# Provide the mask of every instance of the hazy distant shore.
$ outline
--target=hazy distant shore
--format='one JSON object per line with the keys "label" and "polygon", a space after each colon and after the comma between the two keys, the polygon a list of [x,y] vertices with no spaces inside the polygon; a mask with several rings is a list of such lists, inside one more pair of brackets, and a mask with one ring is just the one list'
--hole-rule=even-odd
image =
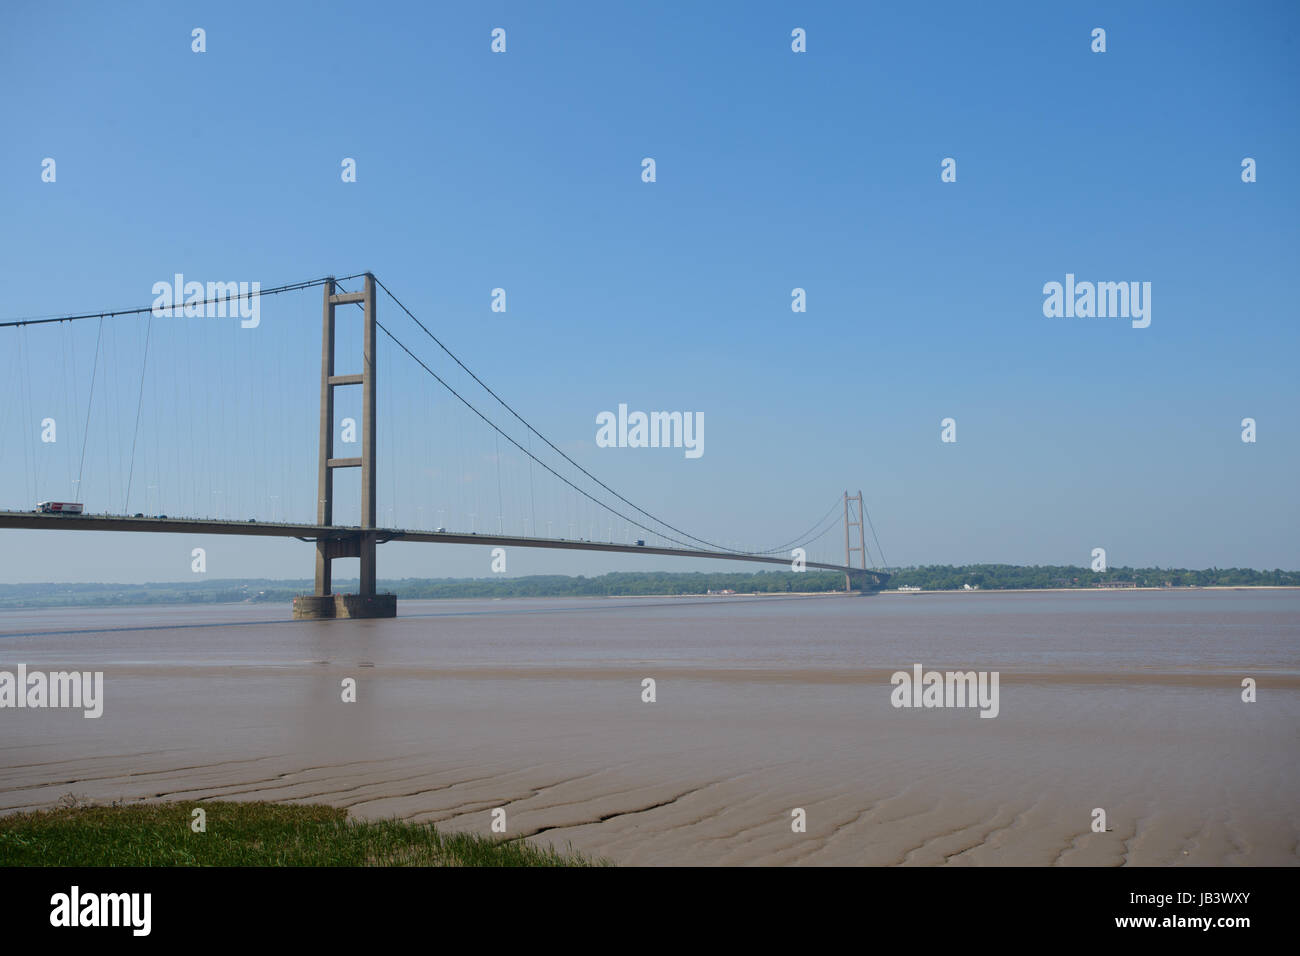
{"label": "hazy distant shore", "polygon": [[957,588],[939,589],[924,589],[917,591],[901,591],[897,589],[885,589],[873,593],[910,595],[923,594],[998,594],[1021,593],[1104,593],[1138,591],[1179,592],[1224,590],[1229,591],[1283,591],[1300,590],[1300,585],[1212,585],[1202,586],[1191,585],[1170,587],[1154,586],[1116,587],[995,588],[981,588],[966,590]]}
{"label": "hazy distant shore", "polygon": [[[1169,587],[1141,586],[1126,588],[1091,587],[939,589],[903,590],[886,588],[846,593],[842,590],[810,591],[735,591],[731,593],[664,592],[581,595],[562,594],[541,597],[554,599],[631,600],[695,599],[718,602],[731,598],[832,598],[850,596],[868,597],[889,595],[909,597],[921,595],[972,595],[1045,593],[1122,593],[1134,591],[1176,593],[1203,591],[1300,591],[1300,585],[1210,585]],[[231,607],[292,601],[292,594],[281,598],[252,600],[248,598],[224,600],[178,599],[165,601],[131,600],[72,602],[61,604],[13,602],[0,605],[0,613],[12,610],[69,609],[173,607]],[[406,600],[459,601],[477,599],[469,596],[450,595],[436,598],[410,598]],[[532,599],[534,595],[503,595],[488,600],[517,600]],[[335,592],[348,593],[336,587]],[[311,593],[308,588],[299,593]]]}
{"label": "hazy distant shore", "polygon": [[[691,596],[722,598],[732,595],[780,595],[798,597],[844,593],[844,574],[817,570],[800,573],[789,571],[733,572],[614,572],[596,576],[538,575],[508,578],[380,579],[379,589],[396,594],[400,601],[517,598],[662,598]],[[883,590],[868,586],[862,593],[1004,593],[1026,591],[1057,592],[1099,590],[1180,590],[1252,588],[1300,588],[1300,571],[1233,569],[1198,570],[1113,568],[1100,573],[1082,567],[985,565],[895,567]],[[297,594],[312,593],[314,582],[304,579],[202,579],[136,584],[100,583],[46,583],[0,584],[0,610],[69,607],[129,607],[168,605],[288,604]],[[356,580],[335,580],[335,590],[344,593],[357,589]]]}

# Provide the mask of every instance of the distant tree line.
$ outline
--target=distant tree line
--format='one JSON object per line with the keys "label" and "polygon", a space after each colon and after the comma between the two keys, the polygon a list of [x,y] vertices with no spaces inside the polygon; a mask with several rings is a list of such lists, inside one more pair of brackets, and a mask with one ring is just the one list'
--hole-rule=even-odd
{"label": "distant tree line", "polygon": [[980,564],[963,566],[935,565],[897,569],[886,587],[912,586],[930,590],[961,590],[966,585],[988,590],[1008,589],[1089,588],[1105,583],[1123,582],[1145,587],[1272,586],[1300,586],[1300,572],[1294,571],[1214,568],[1205,570],[1113,567],[1104,572],[1094,572],[1089,568],[1070,566],[1022,566],[999,564]]}
{"label": "distant tree line", "polygon": [[[844,582],[842,573],[819,572],[699,573],[616,572],[595,577],[555,575],[472,579],[458,578],[379,580],[378,588],[406,599],[681,595],[733,590],[739,593],[812,592],[842,590]],[[0,584],[0,608],[31,608],[38,607],[289,602],[295,595],[312,592],[312,580],[226,579],[197,582],[154,583],[139,585],[94,583]],[[357,589],[358,580],[334,580],[334,591],[345,592]]]}
{"label": "distant tree line", "polygon": [[[741,594],[840,591],[844,585],[843,574],[826,571],[720,572],[617,572],[592,577],[555,575],[469,579],[460,578],[380,580],[379,587],[406,599],[541,597],[587,597],[684,595],[731,591]],[[935,565],[895,569],[885,588],[918,587],[927,590],[964,590],[966,585],[983,590],[1063,588],[1092,588],[1104,583],[1124,582],[1147,587],[1270,586],[1300,586],[1300,571],[1211,568],[1206,570],[1113,568],[1101,573],[1074,566],[1026,566],[982,564],[961,566]],[[226,579],[195,582],[167,582],[136,585],[96,583],[0,584],[0,608],[243,603],[288,603],[296,594],[311,593],[311,580]],[[335,581],[335,591],[356,590],[357,580]]]}

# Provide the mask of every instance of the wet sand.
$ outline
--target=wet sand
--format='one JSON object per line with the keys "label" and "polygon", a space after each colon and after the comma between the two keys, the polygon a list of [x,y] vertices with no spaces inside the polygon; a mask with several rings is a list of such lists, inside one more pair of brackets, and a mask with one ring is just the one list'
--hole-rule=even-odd
{"label": "wet sand", "polygon": [[[633,864],[1294,865],[1300,860],[1300,645],[1297,594],[1021,595],[929,604],[855,598],[728,601],[527,601],[403,602],[397,621],[289,623],[284,608],[247,606],[4,613],[0,618],[0,668],[104,670],[105,716],[86,720],[79,711],[0,710],[0,812],[50,807],[67,793],[94,800],[253,799],[328,802],[365,818],[398,817],[487,834],[493,808],[505,807],[509,835]],[[982,720],[977,709],[892,708],[889,675],[916,662],[928,668],[1000,671],[1000,715]],[[1243,704],[1239,681],[1256,678],[1260,700]],[[357,703],[340,700],[340,681],[357,680]],[[1095,807],[1105,808],[1109,832],[1090,831]],[[791,832],[794,808],[806,810],[807,833]],[[640,700],[645,676],[657,680],[655,703]]]}

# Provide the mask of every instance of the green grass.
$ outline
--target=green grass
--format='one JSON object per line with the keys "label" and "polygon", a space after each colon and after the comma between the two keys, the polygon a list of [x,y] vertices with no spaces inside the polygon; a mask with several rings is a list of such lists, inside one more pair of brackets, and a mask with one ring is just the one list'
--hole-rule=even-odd
{"label": "green grass", "polygon": [[[104,806],[80,805],[0,817],[0,866],[580,866],[603,865],[580,855],[533,847],[521,841],[466,834],[441,834],[431,825],[394,820],[363,822],[348,820],[346,810],[320,805],[204,801]],[[192,811],[198,807],[206,812],[206,833],[191,832]]]}

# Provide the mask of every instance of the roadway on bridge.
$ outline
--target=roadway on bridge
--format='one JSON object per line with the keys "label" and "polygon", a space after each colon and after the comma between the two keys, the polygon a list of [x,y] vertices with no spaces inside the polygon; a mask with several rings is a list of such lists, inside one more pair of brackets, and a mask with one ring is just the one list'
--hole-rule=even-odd
{"label": "roadway on bridge", "polygon": [[[267,537],[289,537],[312,542],[322,539],[353,537],[362,532],[373,534],[379,544],[392,541],[499,546],[660,555],[672,557],[742,561],[790,566],[791,557],[618,544],[607,542],[484,534],[416,531],[400,529],[363,529],[358,527],[249,521],[243,522],[210,519],[48,514],[36,512],[0,511],[0,528],[43,530],[215,534]],[[878,585],[883,585],[891,576],[886,572],[808,561],[806,567],[872,577]]]}

